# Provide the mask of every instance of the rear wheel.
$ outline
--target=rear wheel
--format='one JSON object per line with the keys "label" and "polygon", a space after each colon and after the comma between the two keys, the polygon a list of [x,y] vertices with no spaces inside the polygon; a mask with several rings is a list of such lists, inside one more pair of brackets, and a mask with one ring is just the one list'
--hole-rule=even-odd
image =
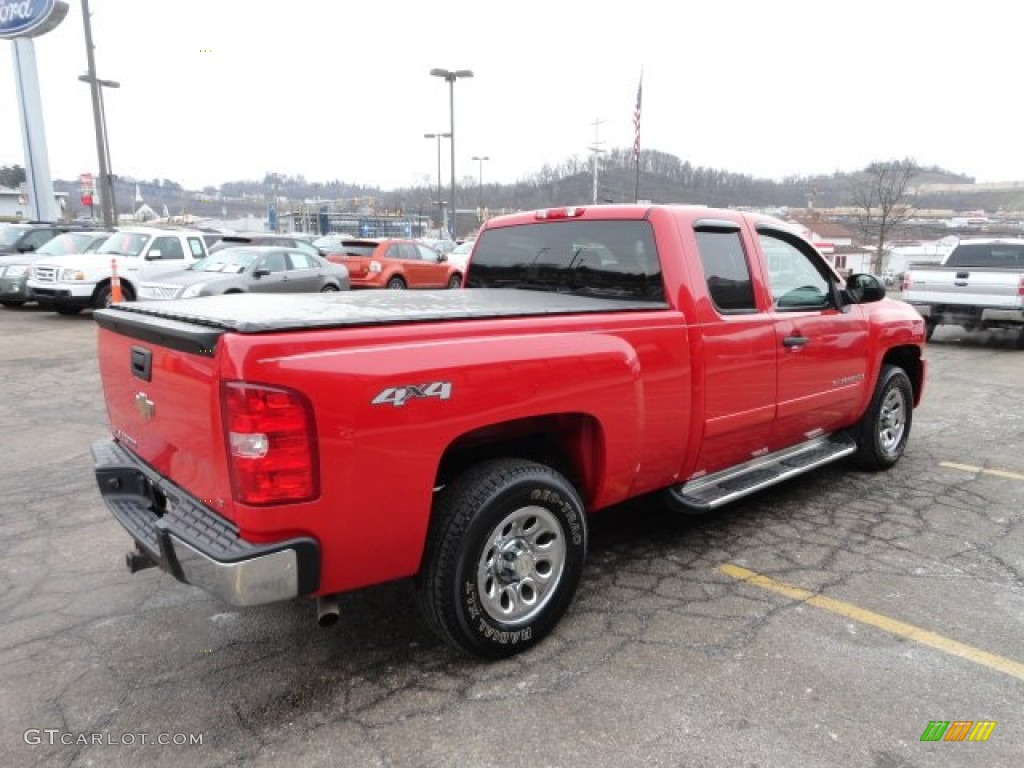
{"label": "rear wheel", "polygon": [[11,308],[16,308],[22,306],[25,302],[23,301],[11,300],[9,301],[4,301],[0,302],[3,306]]}
{"label": "rear wheel", "polygon": [[936,327],[937,327],[937,322],[930,318],[925,318],[925,332],[926,340],[931,340]]}
{"label": "rear wheel", "polygon": [[462,286],[462,276],[458,274],[454,274],[449,278],[447,286],[448,289],[460,289]]}
{"label": "rear wheel", "polygon": [[393,277],[388,280],[386,287],[387,289],[396,290],[402,290],[406,288],[406,284],[404,280],[400,277]]}
{"label": "rear wheel", "polygon": [[331,284],[325,284],[320,290],[321,293],[327,293],[340,291],[337,285]]}
{"label": "rear wheel", "polygon": [[429,625],[440,638],[462,652],[489,658],[508,657],[533,646],[551,631],[567,609],[579,583],[586,554],[587,530],[583,505],[575,489],[562,475],[547,466],[523,460],[499,459],[481,463],[456,478],[438,494],[417,586],[418,603]]}
{"label": "rear wheel", "polygon": [[54,308],[58,314],[65,315],[76,315],[82,312],[82,307],[67,305],[56,305]]}
{"label": "rear wheel", "polygon": [[883,470],[892,467],[903,455],[909,436],[912,422],[913,392],[909,378],[902,368],[886,365],[882,370],[870,404],[857,428],[856,435],[858,447],[853,460],[865,470]]}
{"label": "rear wheel", "polygon": [[[99,285],[93,296],[92,305],[94,309],[101,309],[109,307],[113,303],[112,288],[110,281]],[[124,301],[131,301],[135,299],[130,287],[121,282],[122,297]]]}

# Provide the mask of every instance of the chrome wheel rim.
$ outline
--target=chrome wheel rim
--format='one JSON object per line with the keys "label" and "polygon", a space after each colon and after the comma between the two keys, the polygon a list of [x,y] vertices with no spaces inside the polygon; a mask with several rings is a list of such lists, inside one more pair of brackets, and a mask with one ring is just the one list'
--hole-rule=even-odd
{"label": "chrome wheel rim", "polygon": [[515,510],[506,516],[490,533],[485,543],[477,568],[478,595],[483,609],[493,619],[508,625],[521,625],[533,619],[553,597],[561,580],[566,558],[566,544],[563,531],[556,517],[546,507],[526,506]]}
{"label": "chrome wheel rim", "polygon": [[894,453],[902,441],[906,428],[907,403],[904,393],[900,388],[894,387],[886,393],[881,404],[878,423],[878,438],[881,449],[888,454]]}

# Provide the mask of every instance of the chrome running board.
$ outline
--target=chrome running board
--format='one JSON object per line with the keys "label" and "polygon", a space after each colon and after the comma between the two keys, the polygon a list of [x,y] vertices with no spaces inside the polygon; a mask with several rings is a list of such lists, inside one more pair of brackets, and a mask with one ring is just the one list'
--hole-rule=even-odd
{"label": "chrome running board", "polygon": [[765,455],[715,474],[697,478],[670,488],[669,492],[680,504],[697,512],[711,511],[736,500],[854,453],[858,449],[855,441],[848,433],[837,433],[820,437],[774,453]]}

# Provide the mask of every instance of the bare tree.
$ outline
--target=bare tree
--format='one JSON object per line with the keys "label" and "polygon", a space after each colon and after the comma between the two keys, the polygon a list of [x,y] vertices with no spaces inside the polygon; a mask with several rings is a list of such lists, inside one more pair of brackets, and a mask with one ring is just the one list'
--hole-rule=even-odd
{"label": "bare tree", "polygon": [[908,221],[913,214],[910,183],[920,171],[918,164],[912,158],[872,163],[852,181],[851,202],[856,211],[855,216],[864,240],[875,243],[875,252],[872,258],[872,273],[881,274],[885,262],[886,242],[894,228]]}

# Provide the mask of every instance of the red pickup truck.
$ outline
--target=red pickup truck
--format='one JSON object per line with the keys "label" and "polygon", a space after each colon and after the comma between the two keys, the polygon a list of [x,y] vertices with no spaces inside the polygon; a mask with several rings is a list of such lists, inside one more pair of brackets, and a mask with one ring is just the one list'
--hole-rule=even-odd
{"label": "red pickup truck", "polygon": [[97,312],[99,362],[113,439],[93,444],[94,469],[104,501],[136,543],[127,560],[131,571],[154,565],[237,606],[315,597],[322,625],[337,619],[339,592],[414,576],[419,603],[430,627],[454,648],[485,657],[505,657],[532,646],[553,628],[572,600],[584,566],[589,514],[643,494],[685,513],[709,513],[745,495],[847,456],[864,469],[888,469],[902,456],[925,381],[924,321],[909,305],[885,299],[883,286],[870,274],[841,279],[811,245],[774,218],[704,207],[622,205],[541,210],[491,219],[477,238],[464,290],[316,295],[250,295],[122,304]]}

